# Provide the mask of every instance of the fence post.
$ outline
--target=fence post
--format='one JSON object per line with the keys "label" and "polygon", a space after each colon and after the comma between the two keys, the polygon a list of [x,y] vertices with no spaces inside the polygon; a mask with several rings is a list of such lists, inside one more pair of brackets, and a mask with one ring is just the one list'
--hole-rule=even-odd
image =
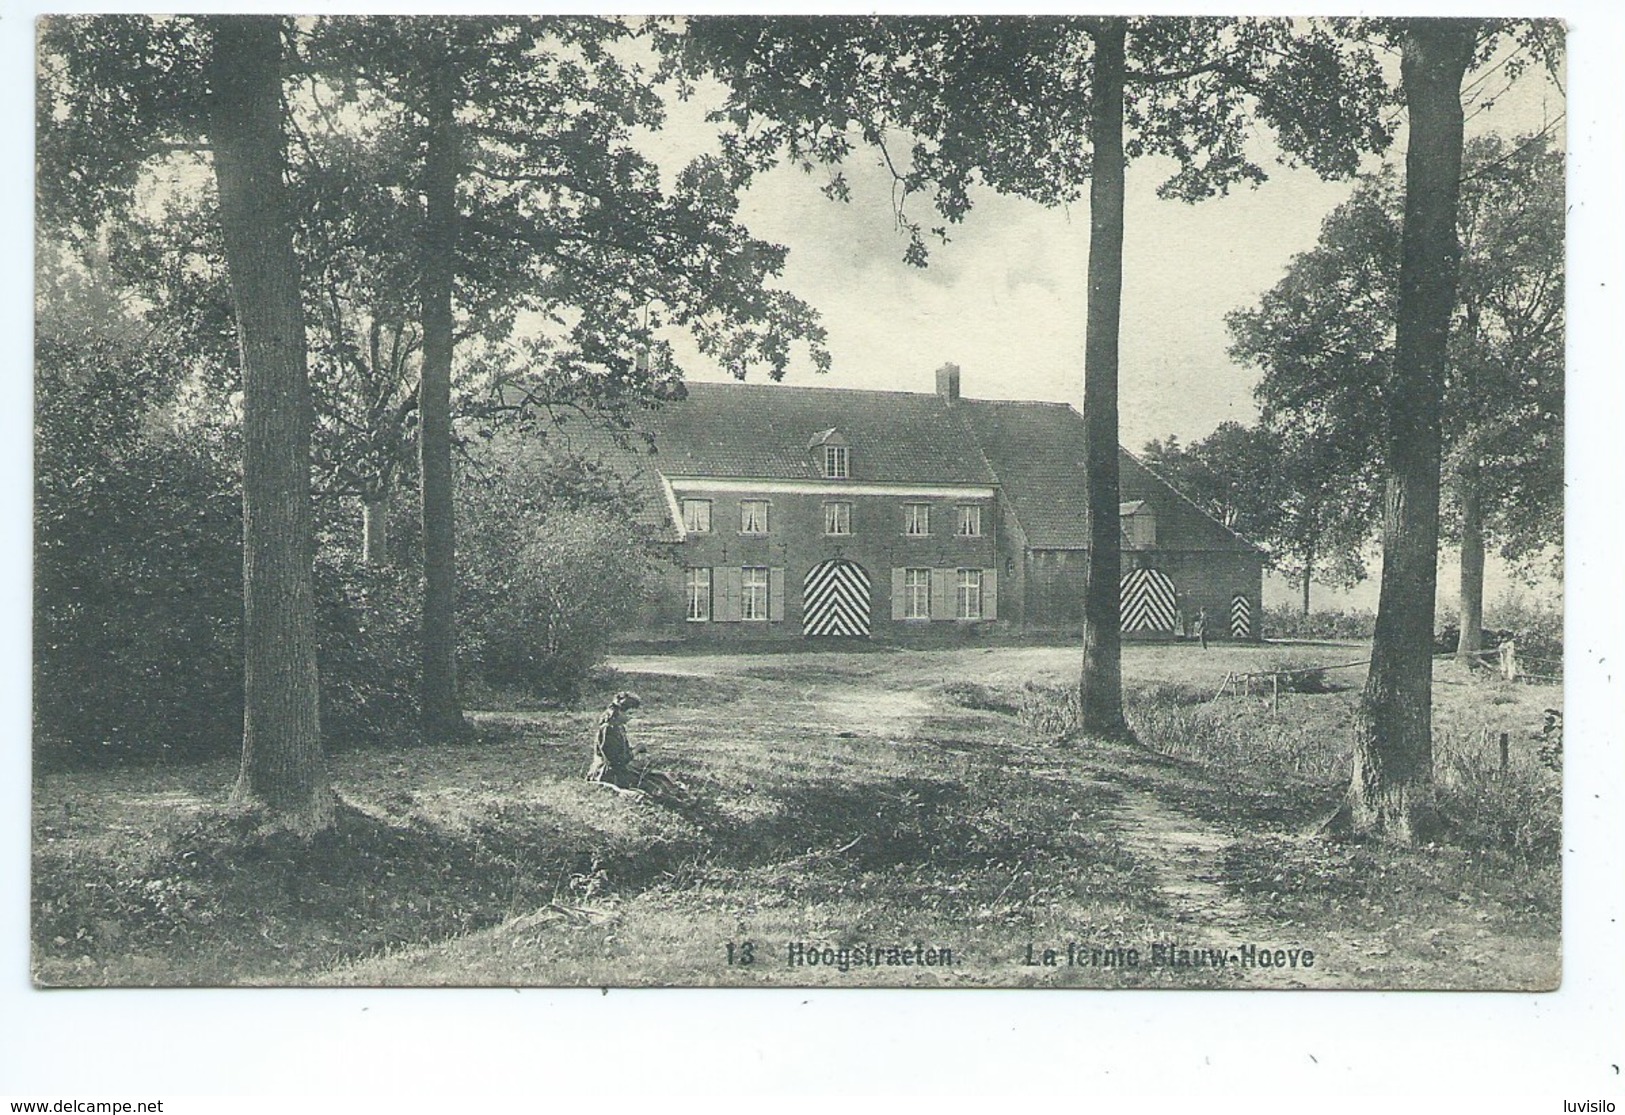
{"label": "fence post", "polygon": [[1509,734],[1504,731],[1500,733],[1499,740],[1500,769],[1503,775],[1507,773],[1509,765]]}
{"label": "fence post", "polygon": [[1517,669],[1515,649],[1515,640],[1510,639],[1499,645],[1500,668],[1503,679],[1510,682],[1517,681]]}
{"label": "fence post", "polygon": [[1272,712],[1278,712],[1279,707],[1280,673],[1272,673]]}

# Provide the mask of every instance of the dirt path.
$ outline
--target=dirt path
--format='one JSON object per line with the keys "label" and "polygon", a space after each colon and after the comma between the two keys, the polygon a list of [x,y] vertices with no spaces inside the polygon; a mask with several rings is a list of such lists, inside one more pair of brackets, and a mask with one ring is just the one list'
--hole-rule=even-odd
{"label": "dirt path", "polygon": [[1220,881],[1224,850],[1236,839],[1230,834],[1166,805],[1152,793],[1103,782],[1122,796],[1115,811],[1120,842],[1154,873],[1175,920],[1205,929],[1221,929],[1231,932],[1256,930],[1249,905],[1225,891]]}
{"label": "dirt path", "polygon": [[[1240,962],[1242,947],[1310,949],[1325,957],[1329,941],[1296,939],[1279,925],[1260,920],[1248,902],[1228,892],[1222,884],[1223,856],[1237,835],[1169,806],[1152,792],[1123,785],[1106,777],[1096,781],[1121,795],[1113,811],[1118,841],[1152,873],[1174,921],[1187,928],[1188,937],[1176,944],[1224,950],[1232,967]],[[1245,986],[1284,989],[1328,986],[1305,971],[1281,968],[1246,967],[1242,969]]]}

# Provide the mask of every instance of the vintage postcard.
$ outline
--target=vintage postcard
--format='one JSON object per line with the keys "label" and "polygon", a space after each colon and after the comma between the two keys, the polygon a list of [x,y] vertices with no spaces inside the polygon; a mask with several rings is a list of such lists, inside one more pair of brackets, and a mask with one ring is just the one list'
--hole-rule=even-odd
{"label": "vintage postcard", "polygon": [[370,986],[1556,990],[1563,978],[1565,223],[1565,33],[1557,22],[1091,17],[333,17],[85,15],[38,22],[31,971],[37,987]]}

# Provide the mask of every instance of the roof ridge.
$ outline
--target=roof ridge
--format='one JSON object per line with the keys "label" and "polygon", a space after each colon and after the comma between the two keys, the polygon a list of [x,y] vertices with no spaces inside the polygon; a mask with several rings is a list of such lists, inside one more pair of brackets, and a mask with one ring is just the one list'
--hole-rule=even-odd
{"label": "roof ridge", "polygon": [[781,392],[785,391],[900,396],[911,398],[937,400],[942,398],[934,391],[914,391],[836,386],[824,386],[800,384],[786,384],[779,382],[764,383],[741,381],[726,382],[698,380],[694,381],[684,380],[684,388],[691,391],[696,387],[708,389],[713,388],[729,390],[750,389]]}
{"label": "roof ridge", "polygon": [[1004,478],[988,455],[974,424],[968,419],[968,408],[948,406],[948,410],[977,452],[989,476],[994,480],[995,499],[1003,505],[1023,537],[1028,537],[1029,533],[1017,512],[1014,500],[1008,496]]}
{"label": "roof ridge", "polygon": [[[898,389],[814,385],[810,384],[787,384],[780,382],[685,380],[683,385],[688,391],[694,388],[736,390],[743,388],[764,391],[822,393],[898,396],[905,398],[936,401],[951,410],[953,405],[968,403],[973,404],[1031,406],[1063,408],[1079,413],[1069,402],[1049,400],[1015,399],[992,399],[962,396],[952,405],[934,390],[918,391]],[[668,400],[679,403],[682,399]]]}

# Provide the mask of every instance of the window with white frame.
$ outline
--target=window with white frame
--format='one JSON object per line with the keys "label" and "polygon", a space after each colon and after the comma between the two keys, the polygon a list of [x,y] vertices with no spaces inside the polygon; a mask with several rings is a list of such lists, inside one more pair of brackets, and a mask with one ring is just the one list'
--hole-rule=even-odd
{"label": "window with white frame", "polygon": [[957,520],[956,535],[963,537],[971,537],[982,536],[982,508],[978,505],[962,505],[957,508]]}
{"label": "window with white frame", "polygon": [[956,616],[960,619],[980,619],[982,614],[982,584],[983,572],[979,569],[959,569],[958,574],[956,609]]}
{"label": "window with white frame", "polygon": [[709,621],[711,617],[712,579],[712,570],[706,566],[685,569],[686,619],[691,622],[700,622]]}
{"label": "window with white frame", "polygon": [[922,503],[904,504],[904,533],[907,536],[921,537],[930,535],[930,505]]}
{"label": "window with white frame", "polygon": [[742,500],[740,504],[740,532],[747,534],[767,534],[769,530],[769,500]]}
{"label": "window with white frame", "polygon": [[742,574],[740,609],[740,618],[747,621],[754,620],[766,621],[769,617],[769,570],[764,567],[743,567]]}
{"label": "window with white frame", "polygon": [[931,614],[930,605],[931,570],[927,568],[909,568],[904,570],[904,618],[929,620]]}
{"label": "window with white frame", "polygon": [[848,502],[830,502],[824,504],[824,534],[829,535],[848,535],[852,533],[851,520],[852,504]]}
{"label": "window with white frame", "polygon": [[849,450],[847,446],[837,445],[825,445],[824,450],[824,473],[826,478],[835,479],[844,479],[849,477]]}
{"label": "window with white frame", "polygon": [[711,521],[712,501],[708,499],[686,499],[682,500],[682,518],[685,531],[692,533],[709,533],[711,529]]}

